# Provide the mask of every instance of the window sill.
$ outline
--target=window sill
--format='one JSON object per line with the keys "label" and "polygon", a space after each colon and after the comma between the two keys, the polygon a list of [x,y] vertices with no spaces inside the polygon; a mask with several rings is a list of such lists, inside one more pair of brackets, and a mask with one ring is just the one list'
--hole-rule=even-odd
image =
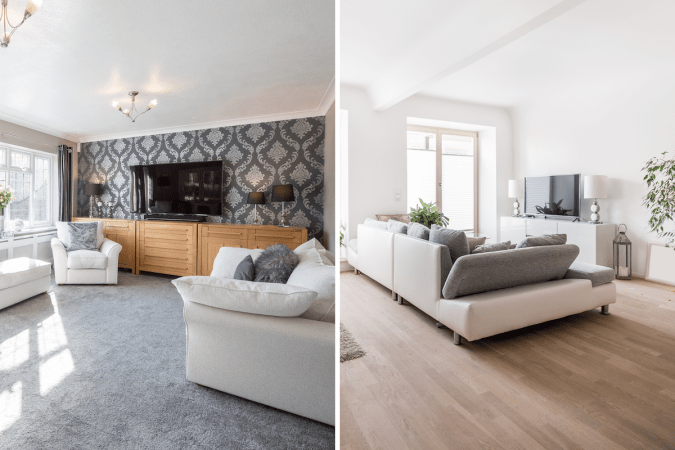
{"label": "window sill", "polygon": [[27,230],[23,230],[20,232],[14,232],[14,236],[10,238],[0,238],[0,241],[8,241],[9,239],[13,239],[26,237],[30,237],[36,235],[51,233],[56,232],[56,226],[47,226],[45,227],[32,228]]}

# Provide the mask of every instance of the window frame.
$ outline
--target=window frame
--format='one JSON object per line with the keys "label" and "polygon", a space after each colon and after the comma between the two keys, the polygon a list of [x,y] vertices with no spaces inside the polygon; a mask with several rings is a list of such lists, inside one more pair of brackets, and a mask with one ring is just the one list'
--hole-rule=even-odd
{"label": "window frame", "polygon": [[[11,187],[11,173],[30,173],[30,178],[29,220],[25,222],[24,230],[42,228],[54,226],[58,205],[56,204],[57,198],[57,180],[56,155],[52,153],[41,151],[4,143],[0,143],[0,150],[5,150],[5,155],[0,161],[0,172],[4,172],[6,177],[6,184]],[[47,204],[48,208],[46,221],[36,221],[34,208],[35,196],[36,158],[43,158],[49,161],[50,167],[48,172],[49,176],[49,196]],[[29,156],[29,169],[24,169],[20,167],[11,165],[11,157],[12,153],[17,153]],[[10,203],[5,209],[5,213],[9,221],[14,220],[12,217],[12,204]]]}
{"label": "window frame", "polygon": [[442,135],[452,135],[469,137],[473,137],[474,147],[474,165],[473,189],[474,195],[474,212],[473,229],[460,230],[476,233],[478,232],[478,214],[479,208],[478,195],[479,179],[478,164],[479,158],[478,131],[459,130],[448,128],[434,127],[407,124],[407,131],[430,133],[436,135],[435,144],[436,142],[436,205],[442,213],[442,158],[443,154],[442,149]]}

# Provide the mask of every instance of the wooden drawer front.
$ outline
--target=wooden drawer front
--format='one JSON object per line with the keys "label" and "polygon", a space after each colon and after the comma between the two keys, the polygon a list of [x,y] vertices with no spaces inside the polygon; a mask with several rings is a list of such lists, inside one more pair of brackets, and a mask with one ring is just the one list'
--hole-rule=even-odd
{"label": "wooden drawer front", "polygon": [[115,233],[122,232],[135,232],[135,221],[121,221],[105,220],[104,225],[106,230],[114,230]]}
{"label": "wooden drawer front", "polygon": [[198,241],[199,243],[198,256],[199,254],[198,275],[209,276],[212,270],[215,258],[222,247],[247,248],[247,228],[224,224],[200,224]]}
{"label": "wooden drawer front", "polygon": [[135,247],[135,233],[131,232],[128,230],[122,229],[123,233],[116,234],[109,227],[106,231],[106,238],[118,243],[123,246],[119,256],[118,263],[119,267],[135,270],[135,265],[136,254]]}
{"label": "wooden drawer front", "polygon": [[[294,249],[306,240],[306,230],[298,229],[287,229],[275,227],[266,227],[263,229],[257,229],[249,230],[248,239],[248,244],[249,248],[259,248],[263,249],[276,244],[283,244],[288,246],[289,248]],[[305,232],[303,238],[303,231]]]}
{"label": "wooden drawer front", "polygon": [[197,224],[173,223],[161,222],[157,223],[139,222],[138,245],[138,270],[183,276],[196,275],[197,271]]}

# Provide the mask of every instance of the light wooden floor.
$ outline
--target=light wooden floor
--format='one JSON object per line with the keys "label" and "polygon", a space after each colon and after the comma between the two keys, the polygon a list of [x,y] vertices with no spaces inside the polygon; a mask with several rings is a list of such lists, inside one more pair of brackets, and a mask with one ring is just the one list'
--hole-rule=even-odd
{"label": "light wooden floor", "polygon": [[341,277],[341,320],[368,354],[364,357],[341,364],[341,417],[340,432],[342,449],[474,449],[675,449],[675,288],[651,284],[643,281],[618,282],[619,300],[609,308],[611,315],[603,316],[596,310],[470,343],[452,344],[452,331],[436,328],[434,320],[410,305],[402,306],[391,300],[389,291],[365,276],[344,272]]}

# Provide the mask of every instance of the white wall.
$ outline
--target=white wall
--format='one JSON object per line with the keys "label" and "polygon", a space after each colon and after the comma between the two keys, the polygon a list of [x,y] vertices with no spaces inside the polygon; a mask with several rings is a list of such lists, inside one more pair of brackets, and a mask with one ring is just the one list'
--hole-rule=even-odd
{"label": "white wall", "polygon": [[[629,85],[618,86],[614,89],[585,90],[576,95],[558,96],[533,106],[520,108],[514,112],[514,172],[518,177],[557,174],[580,173],[584,175],[608,175],[608,200],[599,200],[601,221],[616,224],[625,223],[628,227],[627,235],[633,243],[633,273],[644,276],[647,240],[656,240],[656,235],[648,233],[647,225],[648,217],[647,210],[640,204],[647,191],[641,170],[647,160],[665,151],[675,151],[675,90],[662,88],[673,83],[666,80],[632,80]],[[582,200],[582,218],[589,219],[592,200]]]}
{"label": "white wall", "polygon": [[325,115],[325,127],[324,156],[324,218],[323,222],[324,238],[328,250],[336,254],[337,244],[335,229],[336,224],[335,217],[335,201],[336,195],[335,182],[336,184],[335,173],[336,169],[335,158],[336,132],[335,101]]}
{"label": "white wall", "polygon": [[[496,128],[496,145],[494,153],[486,152],[479,155],[479,231],[488,235],[494,240],[498,239],[498,216],[511,214],[510,200],[505,197],[507,183],[512,171],[512,143],[511,120],[508,112],[500,108],[461,103],[419,96],[413,96],[382,112],[375,112],[367,93],[360,88],[341,86],[341,108],[348,111],[349,153],[349,230],[356,230],[356,226],[367,218],[374,218],[375,214],[407,213],[406,208],[407,200],[406,195],[407,159],[406,142],[407,118],[413,117],[479,125]],[[482,140],[484,144],[495,137],[479,133],[479,153]],[[396,201],[395,190],[401,190],[401,199]]]}

